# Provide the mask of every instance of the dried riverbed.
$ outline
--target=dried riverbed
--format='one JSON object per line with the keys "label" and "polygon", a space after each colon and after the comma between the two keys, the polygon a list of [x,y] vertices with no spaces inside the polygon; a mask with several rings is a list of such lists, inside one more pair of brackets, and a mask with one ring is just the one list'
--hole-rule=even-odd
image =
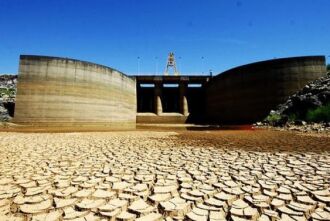
{"label": "dried riverbed", "polygon": [[330,220],[330,137],[274,131],[208,131],[204,131],[180,131],[176,132],[164,131],[152,131],[81,133],[0,133],[0,220],[166,220],[278,220]]}

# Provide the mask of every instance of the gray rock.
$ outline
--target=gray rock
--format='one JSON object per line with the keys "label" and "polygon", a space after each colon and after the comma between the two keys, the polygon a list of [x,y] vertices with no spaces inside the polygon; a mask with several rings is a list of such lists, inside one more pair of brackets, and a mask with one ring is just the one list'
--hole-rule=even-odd
{"label": "gray rock", "polygon": [[9,115],[8,110],[4,107],[2,103],[0,103],[0,122],[6,122],[10,120],[11,118]]}
{"label": "gray rock", "polygon": [[10,114],[11,115],[13,115],[13,109],[15,102],[16,97],[16,93],[17,75],[0,75],[0,88],[2,93],[0,93],[0,122],[5,122],[10,120],[11,118]]}
{"label": "gray rock", "polygon": [[[295,125],[305,126],[306,122],[303,121],[308,111],[330,103],[330,72],[328,75],[314,81],[307,85],[301,90],[289,97],[287,101],[279,105],[278,105],[276,109],[270,112],[269,117],[275,115],[279,115],[277,122],[263,122],[269,125],[272,124],[272,126],[285,126],[289,121],[289,115],[291,120],[296,120]],[[312,130],[312,127],[308,129]]]}

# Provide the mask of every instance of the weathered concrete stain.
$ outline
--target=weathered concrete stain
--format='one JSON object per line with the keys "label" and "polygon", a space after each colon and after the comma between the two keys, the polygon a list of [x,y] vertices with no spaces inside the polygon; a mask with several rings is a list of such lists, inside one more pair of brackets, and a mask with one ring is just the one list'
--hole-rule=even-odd
{"label": "weathered concrete stain", "polygon": [[71,59],[40,56],[20,56],[20,62],[14,123],[39,126],[74,127],[89,127],[130,128],[134,128],[136,119],[136,94],[135,79],[131,78],[116,70],[103,66]]}

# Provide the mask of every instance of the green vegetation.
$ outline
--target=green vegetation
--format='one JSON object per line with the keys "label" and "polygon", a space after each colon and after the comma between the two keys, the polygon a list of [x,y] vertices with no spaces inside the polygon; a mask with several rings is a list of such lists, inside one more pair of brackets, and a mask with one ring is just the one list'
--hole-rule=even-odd
{"label": "green vegetation", "polygon": [[330,64],[327,64],[327,70],[330,71]]}
{"label": "green vegetation", "polygon": [[0,96],[5,95],[7,95],[11,97],[11,96],[15,95],[15,89],[13,88],[0,88]]}
{"label": "green vegetation", "polygon": [[330,102],[329,104],[319,107],[313,110],[309,110],[306,115],[306,120],[309,122],[330,122]]}
{"label": "green vegetation", "polygon": [[265,120],[270,123],[273,123],[277,122],[281,119],[281,115],[277,114],[271,114],[267,116]]}
{"label": "green vegetation", "polygon": [[290,115],[289,113],[288,120],[289,122],[293,122],[299,119],[298,118],[298,117],[296,113],[291,113]]}
{"label": "green vegetation", "polygon": [[[303,121],[319,123],[322,122],[330,122],[330,103],[327,103],[329,104],[317,108],[308,110],[306,114],[303,114],[298,112],[294,113],[290,113],[288,116],[288,122],[294,122],[298,120],[303,120]],[[274,125],[278,123],[282,120],[283,116],[282,116],[278,114],[269,114],[265,119],[265,121],[269,122],[269,124]]]}

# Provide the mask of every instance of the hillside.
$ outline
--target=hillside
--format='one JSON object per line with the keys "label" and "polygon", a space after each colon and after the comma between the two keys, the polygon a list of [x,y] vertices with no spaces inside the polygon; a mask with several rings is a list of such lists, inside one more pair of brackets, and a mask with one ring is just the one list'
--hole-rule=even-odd
{"label": "hillside", "polygon": [[15,102],[16,95],[16,91],[17,75],[0,75],[0,121],[6,121],[10,120],[13,115]]}
{"label": "hillside", "polygon": [[289,124],[294,125],[300,125],[304,126],[308,124],[319,123],[323,127],[330,127],[330,72],[328,75],[312,82],[308,84],[301,90],[289,97],[285,103],[281,104],[274,110],[273,109],[263,122],[256,125],[285,126]]}

